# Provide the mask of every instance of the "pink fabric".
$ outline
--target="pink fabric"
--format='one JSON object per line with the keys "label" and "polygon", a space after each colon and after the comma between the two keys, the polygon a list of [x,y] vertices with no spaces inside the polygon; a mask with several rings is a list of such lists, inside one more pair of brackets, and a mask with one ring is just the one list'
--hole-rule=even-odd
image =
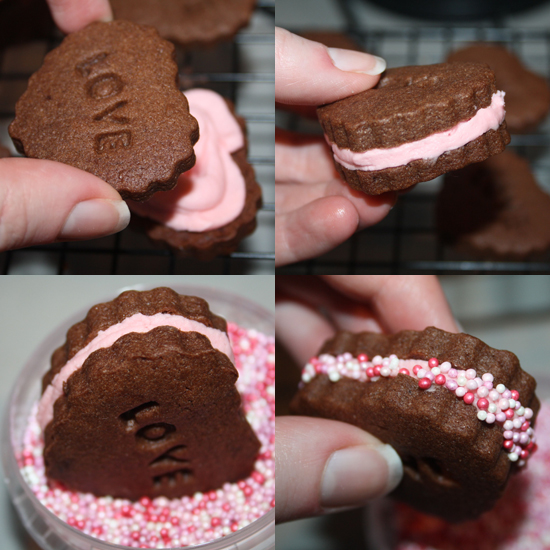
{"label": "pink fabric", "polygon": [[93,340],[70,359],[53,379],[51,383],[44,392],[39,402],[37,418],[42,431],[53,418],[53,408],[55,401],[63,394],[63,385],[73,373],[80,369],[90,354],[99,349],[109,347],[125,334],[134,333],[145,333],[161,326],[172,326],[183,332],[197,332],[204,335],[210,340],[212,347],[225,354],[234,363],[234,355],[227,334],[217,329],[208,327],[201,323],[181,316],[160,313],[150,316],[143,315],[139,313],[125,319],[121,322],[108,328],[104,331],[100,331]]}
{"label": "pink fabric", "polygon": [[414,160],[423,159],[436,159],[445,152],[459,148],[470,142],[492,129],[496,130],[504,119],[505,114],[504,105],[504,92],[500,91],[493,94],[491,105],[478,111],[470,120],[462,122],[449,130],[431,135],[421,140],[405,143],[397,147],[384,149],[373,149],[363,152],[354,152],[346,148],[342,149],[329,142],[332,148],[335,160],[349,170],[375,171],[405,165]]}
{"label": "pink fabric", "polygon": [[176,230],[202,232],[219,228],[232,222],[243,210],[246,197],[246,185],[241,170],[233,160],[231,154],[244,147],[244,138],[242,130],[222,97],[216,93],[209,90],[197,89],[184,92],[189,102],[191,114],[198,120],[200,131],[200,139],[195,146],[196,162],[194,167],[180,176],[177,185],[172,191],[158,192],[146,202],[128,201],[131,210],[144,217],[150,218]]}

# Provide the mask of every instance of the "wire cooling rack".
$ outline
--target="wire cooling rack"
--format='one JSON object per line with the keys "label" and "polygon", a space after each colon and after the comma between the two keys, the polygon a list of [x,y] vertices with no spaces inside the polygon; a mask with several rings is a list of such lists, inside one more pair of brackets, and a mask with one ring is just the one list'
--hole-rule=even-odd
{"label": "wire cooling rack", "polygon": [[[396,206],[382,222],[358,233],[337,248],[318,258],[278,269],[277,273],[346,273],[350,274],[367,273],[550,273],[550,251],[532,261],[512,262],[483,261],[457,252],[450,246],[444,245],[438,237],[435,224],[436,199],[443,180],[442,176],[430,182],[420,183],[411,191],[400,196]],[[451,26],[416,27],[389,29],[365,29],[360,27],[360,19],[355,10],[358,2],[342,0],[338,3],[347,21],[347,34],[371,53],[385,57],[389,67],[438,63],[444,61],[448,53],[471,42],[498,42],[510,49],[532,70],[548,78],[550,74],[550,30],[544,29],[519,30],[498,26],[498,22],[477,27]],[[546,120],[535,133],[528,135],[513,135],[510,147],[529,160],[540,187],[550,194],[550,120]],[[318,123],[309,122],[287,113],[277,113],[277,124],[292,130],[311,132],[321,132]],[[307,29],[290,29],[299,33]]]}
{"label": "wire cooling rack", "polygon": [[[186,52],[177,47],[177,56],[182,89],[201,87],[213,89],[235,102],[238,114],[244,117],[247,123],[249,143],[249,161],[255,169],[257,180],[262,187],[264,204],[257,216],[258,226],[254,234],[242,241],[237,252],[210,262],[203,262],[180,258],[175,254],[152,244],[144,234],[131,227],[116,235],[86,242],[56,244],[0,253],[0,273],[7,274],[213,274],[273,274],[274,256],[274,97],[274,37],[273,33],[275,0],[259,0],[250,25],[237,34],[233,41],[220,44],[216,47]],[[0,49],[0,142],[15,152],[6,128],[14,117],[15,103],[27,87],[28,77],[41,66],[45,54],[60,43],[61,37],[58,33],[46,39]]]}

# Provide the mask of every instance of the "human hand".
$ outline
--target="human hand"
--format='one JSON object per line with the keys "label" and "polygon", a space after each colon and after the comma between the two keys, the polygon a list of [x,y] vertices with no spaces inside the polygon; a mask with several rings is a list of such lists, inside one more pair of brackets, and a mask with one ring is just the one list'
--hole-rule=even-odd
{"label": "human hand", "polygon": [[[331,151],[323,138],[308,136],[277,130],[275,151],[276,167],[276,265],[282,265],[318,256],[330,250],[347,239],[356,231],[377,223],[385,217],[398,198],[395,192],[374,197],[354,190],[342,181],[334,167]],[[332,102],[373,87],[379,81],[379,75],[385,68],[385,62],[381,59],[362,52],[330,48],[297,36],[282,29],[275,29],[276,72],[275,95],[276,102],[293,105],[318,105]]]}
{"label": "human hand", "polygon": [[[432,325],[451,332],[459,331],[437,278],[430,276],[326,276],[321,278],[300,276],[278,276],[276,290],[276,337],[282,342],[299,365],[304,365],[337,330],[384,332],[391,333],[406,329],[421,330]],[[276,494],[276,520],[280,522],[338,511],[363,504],[392,490],[399,484],[402,476],[402,465],[399,457],[393,449],[359,428],[337,421],[315,418],[281,416],[276,418],[276,439],[277,443],[276,464],[277,477]]]}
{"label": "human hand", "polygon": [[[7,158],[0,160],[0,251],[52,242],[88,239],[105,236],[119,231],[128,225],[130,213],[126,204],[112,187],[93,175],[64,164],[43,160]],[[106,20],[112,17],[108,0],[49,0],[52,13],[59,27],[66,32],[75,31],[98,19]]]}

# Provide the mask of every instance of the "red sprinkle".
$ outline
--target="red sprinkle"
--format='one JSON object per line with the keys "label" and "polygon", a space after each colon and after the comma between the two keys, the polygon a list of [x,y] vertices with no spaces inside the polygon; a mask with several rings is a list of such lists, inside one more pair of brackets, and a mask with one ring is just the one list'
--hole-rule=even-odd
{"label": "red sprinkle", "polygon": [[508,450],[510,450],[514,445],[514,444],[513,440],[509,439],[511,440],[505,440],[503,444],[503,447]]}
{"label": "red sprinkle", "polygon": [[422,378],[419,382],[418,384],[421,389],[428,389],[431,387],[432,383],[432,381],[428,378]]}
{"label": "red sprinkle", "polygon": [[505,412],[506,418],[510,420],[513,419],[515,412],[515,410],[511,409],[507,409]]}
{"label": "red sprinkle", "polygon": [[374,368],[372,367],[368,367],[366,371],[368,377],[370,378],[374,377]]}
{"label": "red sprinkle", "polygon": [[519,392],[516,390],[511,390],[511,396],[514,400],[518,401],[519,399]]}
{"label": "red sprinkle", "polygon": [[383,368],[379,365],[375,366],[373,370],[374,370],[374,375],[376,376],[380,376],[381,368]]}
{"label": "red sprinkle", "polygon": [[530,427],[530,423],[529,421],[525,421],[522,425],[521,427],[521,431],[528,431],[526,430]]}
{"label": "red sprinkle", "polygon": [[420,365],[416,365],[413,367],[413,371],[414,375],[417,375],[418,373],[422,368]]}
{"label": "red sprinkle", "polygon": [[489,405],[489,401],[488,400],[484,398],[480,398],[477,402],[477,407],[482,410],[487,410]]}
{"label": "red sprinkle", "polygon": [[368,360],[368,356],[365,354],[360,354],[357,356],[357,360],[360,362],[367,362]]}
{"label": "red sprinkle", "polygon": [[473,393],[472,392],[468,392],[464,395],[463,399],[466,404],[472,404],[474,401],[475,397]]}
{"label": "red sprinkle", "polygon": [[439,366],[439,362],[437,358],[430,358],[428,362],[428,366],[431,368],[429,369]]}
{"label": "red sprinkle", "polygon": [[441,374],[440,374],[435,377],[435,383],[438,385],[443,385],[446,383],[446,379],[445,375]]}

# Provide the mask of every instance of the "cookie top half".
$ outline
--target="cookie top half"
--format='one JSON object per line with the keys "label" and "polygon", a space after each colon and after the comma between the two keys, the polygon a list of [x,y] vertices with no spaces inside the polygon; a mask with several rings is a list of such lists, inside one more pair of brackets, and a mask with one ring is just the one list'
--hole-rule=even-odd
{"label": "cookie top half", "polygon": [[192,167],[195,161],[193,146],[199,138],[198,124],[190,114],[185,96],[177,88],[178,69],[174,57],[174,46],[160,37],[155,29],[123,21],[95,23],[65,38],[61,45],[46,56],[43,66],[30,78],[27,90],[16,105],[16,117],[8,130],[19,152],[29,157],[58,161],[92,173],[112,185],[124,199],[145,200],[155,192],[173,188],[180,174]]}
{"label": "cookie top half", "polygon": [[375,88],[318,108],[318,116],[324,131],[330,141],[338,146],[356,152],[377,149],[398,147],[404,143],[423,139],[433,134],[449,130],[461,122],[471,119],[478,110],[491,106],[492,96],[497,92],[494,74],[487,65],[472,63],[458,63],[394,68],[386,71]]}

